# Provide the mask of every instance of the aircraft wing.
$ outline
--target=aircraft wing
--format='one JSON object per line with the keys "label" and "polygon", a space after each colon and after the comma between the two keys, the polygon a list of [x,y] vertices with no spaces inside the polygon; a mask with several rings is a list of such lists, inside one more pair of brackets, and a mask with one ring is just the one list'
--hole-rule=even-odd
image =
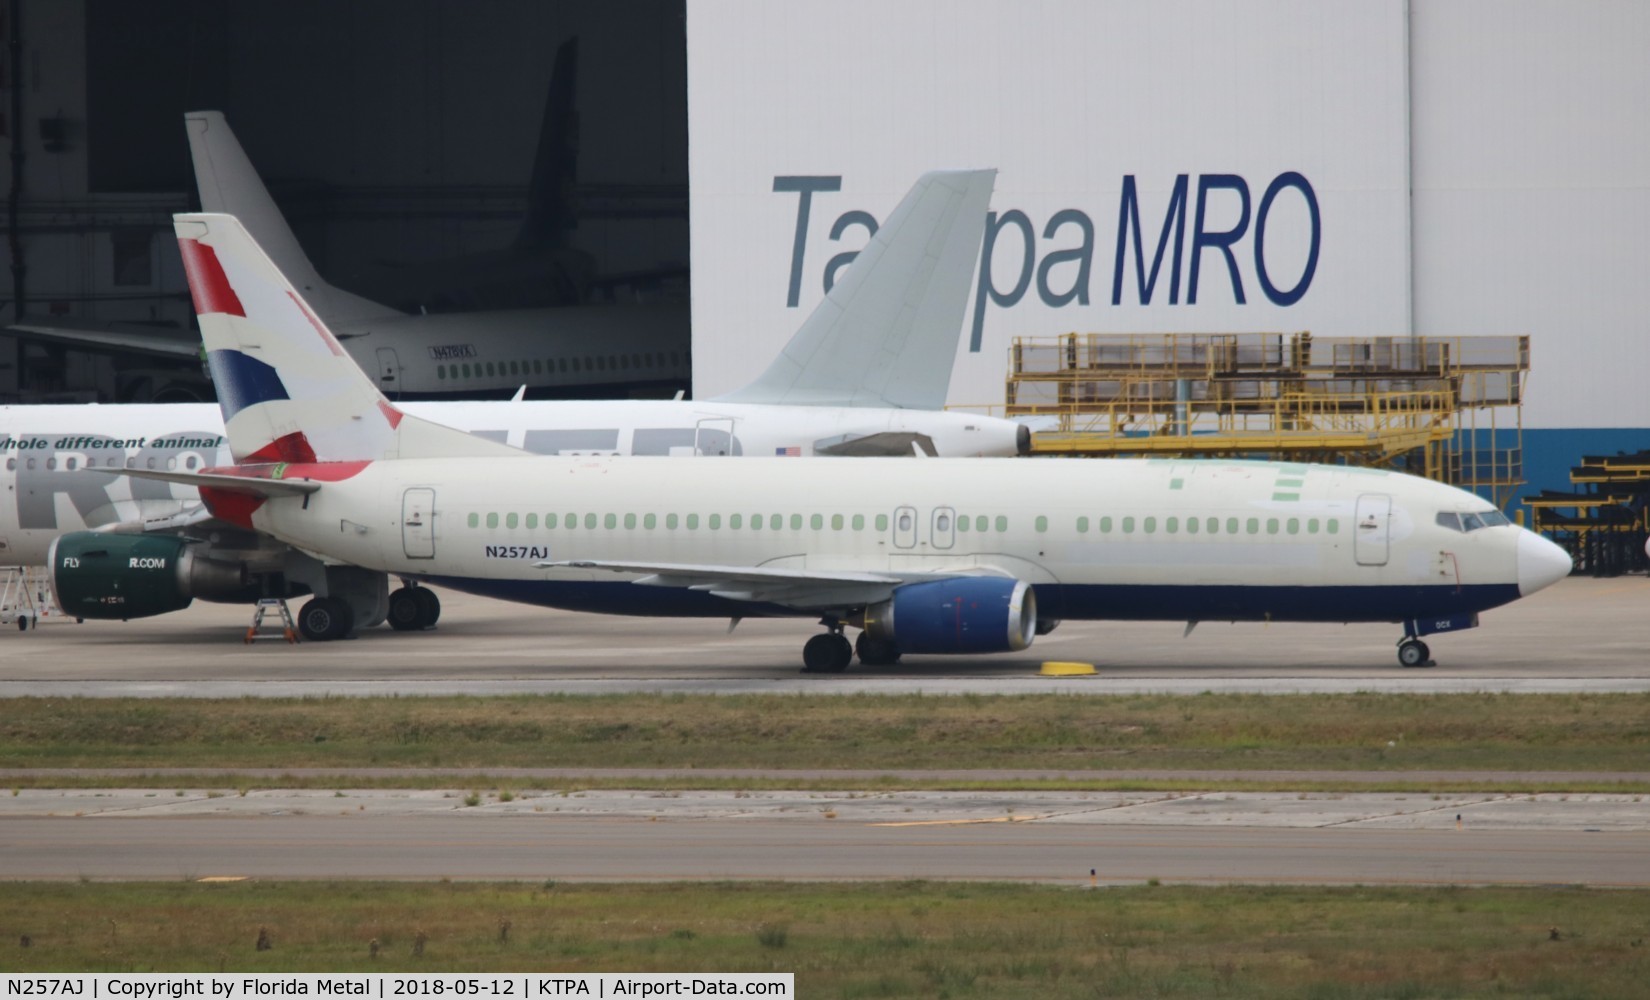
{"label": "aircraft wing", "polygon": [[887,573],[816,570],[704,564],[679,564],[600,560],[540,561],[535,568],[573,568],[639,574],[638,585],[675,587],[704,591],[729,600],[778,604],[799,609],[837,609],[862,606],[886,600],[897,587],[908,583],[950,577],[995,574],[991,569],[962,570],[939,573],[916,572]]}
{"label": "aircraft wing", "polygon": [[48,343],[74,349],[108,351],[155,356],[172,360],[200,361],[201,344],[197,336],[165,328],[126,323],[102,323],[87,320],[67,321],[42,318],[30,318],[25,321],[8,325],[5,331],[22,339]]}
{"label": "aircraft wing", "polygon": [[846,434],[838,437],[814,442],[815,454],[839,457],[869,457],[926,455],[931,457],[938,454],[931,436],[917,432],[893,431],[884,431],[866,434]]}

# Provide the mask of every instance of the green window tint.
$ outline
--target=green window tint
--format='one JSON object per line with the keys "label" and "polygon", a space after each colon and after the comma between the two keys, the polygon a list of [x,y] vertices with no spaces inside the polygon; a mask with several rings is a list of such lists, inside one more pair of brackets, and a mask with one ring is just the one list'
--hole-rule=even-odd
{"label": "green window tint", "polygon": [[676,530],[678,526],[678,515],[674,513],[666,514],[665,524],[666,530]]}
{"label": "green window tint", "polygon": [[[790,525],[792,530],[801,530],[803,521],[802,516],[798,514],[792,514],[790,520]],[[812,527],[816,530],[822,527],[822,516],[815,514],[812,518]]]}
{"label": "green window tint", "polygon": [[588,530],[593,530],[597,527],[598,521],[597,515],[593,513],[587,513],[584,518],[584,527]]}
{"label": "green window tint", "polygon": [[995,519],[995,530],[1000,533],[1008,531],[1008,520],[1006,516],[998,515]]}
{"label": "green window tint", "polygon": [[1100,532],[1109,534],[1112,530],[1113,526],[1113,522],[1111,516],[1102,516],[1099,520],[1099,528]]}
{"label": "green window tint", "polygon": [[555,529],[558,525],[558,516],[554,513],[546,513],[544,520],[544,527],[547,529]]}
{"label": "green window tint", "polygon": [[1165,523],[1165,529],[1167,533],[1173,534],[1178,533],[1179,522],[1177,517],[1167,517]]}
{"label": "green window tint", "polygon": [[1290,518],[1286,523],[1286,529],[1289,535],[1295,535],[1299,533],[1300,523],[1298,518]]}
{"label": "green window tint", "polygon": [[495,376],[497,372],[496,367],[494,362],[489,361],[485,363],[486,375],[490,377]]}
{"label": "green window tint", "polygon": [[1279,521],[1275,518],[1269,518],[1266,523],[1266,530],[1268,535],[1274,535],[1278,533],[1279,529]]}
{"label": "green window tint", "polygon": [[885,532],[888,527],[888,517],[884,514],[880,514],[876,516],[875,525],[875,530],[879,532]]}
{"label": "green window tint", "polygon": [[1316,534],[1319,532],[1320,524],[1318,518],[1310,518],[1307,523],[1307,528],[1308,534]]}
{"label": "green window tint", "polygon": [[616,513],[607,513],[603,519],[604,527],[609,530],[616,529],[618,522]]}
{"label": "green window tint", "polygon": [[976,532],[986,532],[988,529],[988,519],[985,515],[976,516],[974,527]]}
{"label": "green window tint", "polygon": [[1083,517],[1078,517],[1076,523],[1078,533],[1087,533],[1089,530],[1089,518],[1085,516]]}
{"label": "green window tint", "polygon": [[462,363],[462,373],[464,378],[471,378],[471,365],[468,363]]}
{"label": "green window tint", "polygon": [[446,380],[446,365],[438,365],[437,372],[438,380]]}
{"label": "green window tint", "polygon": [[728,520],[728,525],[730,529],[738,529],[742,527],[743,520],[741,515],[737,514],[732,514]]}
{"label": "green window tint", "polygon": [[538,515],[535,513],[530,513],[525,516],[525,526],[528,530],[532,530],[538,528]]}
{"label": "green window tint", "polygon": [[719,530],[721,526],[721,518],[719,514],[713,514],[708,516],[707,521],[709,530]]}
{"label": "green window tint", "polygon": [[1035,529],[1038,533],[1046,533],[1048,524],[1046,516],[1039,515],[1035,519],[1034,525]]}
{"label": "green window tint", "polygon": [[699,515],[690,512],[685,519],[685,524],[688,530],[697,530],[699,526]]}
{"label": "green window tint", "polygon": [[1229,534],[1237,534],[1239,531],[1239,521],[1236,517],[1231,517],[1226,520],[1226,532]]}
{"label": "green window tint", "polygon": [[565,516],[565,527],[570,530],[575,530],[578,526],[578,515],[570,512]]}
{"label": "green window tint", "polygon": [[1334,518],[1330,518],[1327,522],[1327,533],[1332,535],[1334,534],[1338,534],[1338,519]]}
{"label": "green window tint", "polygon": [[1199,520],[1195,517],[1188,517],[1186,520],[1186,529],[1189,534],[1197,534],[1200,529]]}
{"label": "green window tint", "polygon": [[1157,519],[1153,516],[1149,516],[1143,519],[1143,532],[1150,534],[1155,533],[1157,525]]}
{"label": "green window tint", "polygon": [[1122,531],[1126,534],[1132,534],[1135,529],[1135,519],[1131,516],[1126,516],[1122,518]]}
{"label": "green window tint", "polygon": [[657,526],[657,520],[656,515],[649,513],[643,517],[643,525],[646,530],[654,530]]}
{"label": "green window tint", "polygon": [[473,529],[479,527],[479,514],[475,512],[470,512],[467,517],[467,526]]}
{"label": "green window tint", "polygon": [[1246,524],[1246,530],[1249,535],[1258,534],[1260,523],[1257,518],[1248,518]]}
{"label": "green window tint", "polygon": [[[784,516],[779,514],[775,514],[770,517],[769,523],[769,527],[775,530],[782,530],[784,527]],[[800,528],[800,519],[798,516],[793,527]]]}
{"label": "green window tint", "polygon": [[824,525],[824,519],[822,514],[815,514],[811,515],[809,522],[811,530],[818,531],[823,529]]}
{"label": "green window tint", "polygon": [[969,532],[971,525],[971,519],[968,515],[964,515],[957,518],[956,525],[958,530],[962,532]]}
{"label": "green window tint", "polygon": [[515,513],[508,513],[505,518],[505,525],[507,529],[515,529],[518,525],[518,515]]}
{"label": "green window tint", "polygon": [[499,524],[499,515],[495,512],[489,512],[486,517],[486,526],[490,529],[496,529]]}
{"label": "green window tint", "polygon": [[852,516],[851,527],[855,532],[864,530],[864,516],[860,514],[856,514]]}
{"label": "green window tint", "polygon": [[1218,518],[1214,517],[1208,517],[1206,523],[1206,532],[1212,534],[1218,533],[1220,522]]}
{"label": "green window tint", "polygon": [[756,514],[751,517],[751,526],[752,530],[761,530],[763,527],[763,515],[759,514]]}
{"label": "green window tint", "polygon": [[627,530],[634,529],[637,523],[637,519],[635,513],[626,513],[624,516],[624,526]]}
{"label": "green window tint", "polygon": [[834,532],[843,530],[845,523],[843,515],[834,513],[831,517],[831,528]]}

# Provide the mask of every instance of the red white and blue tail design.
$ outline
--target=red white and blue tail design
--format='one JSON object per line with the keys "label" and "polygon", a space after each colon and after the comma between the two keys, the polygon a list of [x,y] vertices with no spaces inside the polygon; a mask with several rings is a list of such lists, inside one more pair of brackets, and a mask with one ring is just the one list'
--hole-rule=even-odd
{"label": "red white and blue tail design", "polygon": [[381,394],[326,326],[233,215],[200,213],[175,215],[174,222],[232,454],[237,463],[278,462],[302,463],[520,454],[519,450],[402,413]]}

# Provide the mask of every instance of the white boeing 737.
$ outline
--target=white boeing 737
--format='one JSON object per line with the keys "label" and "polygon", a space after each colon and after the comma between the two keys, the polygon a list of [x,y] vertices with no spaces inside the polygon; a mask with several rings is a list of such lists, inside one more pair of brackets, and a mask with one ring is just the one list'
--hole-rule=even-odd
{"label": "white boeing 737", "polygon": [[[729,397],[698,401],[532,401],[405,404],[408,411],[533,453],[572,455],[744,456],[1013,455],[1027,450],[1030,436],[1022,425],[990,417],[904,408],[895,401],[944,400],[993,182],[993,171],[938,172],[921,178],[764,375]],[[432,624],[439,610],[430,591],[390,598],[385,574],[323,564],[263,537],[215,523],[188,486],[134,481],[85,471],[125,467],[188,472],[231,462],[218,406],[206,404],[0,407],[0,565],[44,565],[47,548],[59,534],[87,529],[126,535],[149,532],[188,556],[177,588],[150,592],[145,600],[81,606],[80,617],[130,618],[179,610],[195,598],[236,602],[292,593],[289,584],[350,602],[353,622],[415,628]],[[122,581],[82,577],[78,583],[107,598]],[[329,634],[305,627],[314,638]]]}
{"label": "white boeing 737", "polygon": [[[482,594],[571,609],[656,616],[806,616],[826,627],[802,648],[807,670],[841,671],[855,652],[844,629],[857,626],[860,661],[887,664],[903,653],[977,653],[1025,649],[1048,621],[1062,618],[1402,622],[1401,663],[1430,663],[1421,635],[1476,626],[1478,613],[1553,584],[1569,571],[1571,561],[1559,547],[1509,522],[1482,498],[1438,483],[1388,472],[1286,463],[1152,460],[1010,460],[666,462],[660,459],[543,457],[475,438],[409,414],[385,400],[232,217],[197,214],[175,219],[236,465],[201,472],[129,470],[134,477],[194,484],[215,516],[339,561]],[[175,573],[168,557],[66,544],[58,541],[52,564],[116,559],[130,568],[134,590]],[[82,598],[61,572],[55,578],[60,605],[72,615]],[[323,598],[321,610],[348,615],[347,605]]]}

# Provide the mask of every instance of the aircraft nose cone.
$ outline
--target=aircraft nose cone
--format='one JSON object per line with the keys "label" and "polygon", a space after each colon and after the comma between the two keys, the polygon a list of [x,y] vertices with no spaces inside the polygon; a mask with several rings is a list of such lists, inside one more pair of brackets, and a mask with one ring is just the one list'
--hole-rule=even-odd
{"label": "aircraft nose cone", "polygon": [[1521,595],[1526,596],[1552,585],[1569,575],[1573,567],[1572,559],[1564,549],[1531,531],[1523,530],[1518,540],[1517,557],[1518,584]]}

